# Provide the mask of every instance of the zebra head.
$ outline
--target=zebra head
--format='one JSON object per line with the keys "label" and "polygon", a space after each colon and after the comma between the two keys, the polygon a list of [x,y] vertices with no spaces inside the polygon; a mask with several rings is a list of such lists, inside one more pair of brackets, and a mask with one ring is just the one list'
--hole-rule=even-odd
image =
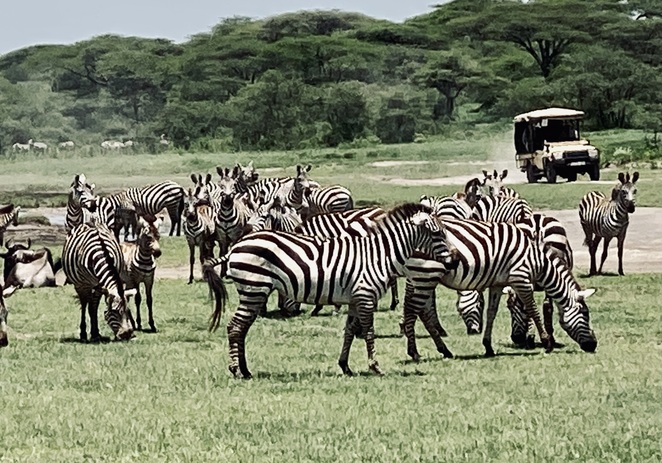
{"label": "zebra head", "polygon": [[128,300],[137,293],[136,289],[123,290],[123,294],[102,289],[102,293],[104,294],[106,302],[106,309],[104,313],[104,317],[109,326],[117,338],[121,340],[127,340],[133,337],[133,320],[128,307]]}
{"label": "zebra head", "polygon": [[459,263],[456,250],[450,246],[447,240],[446,231],[441,221],[433,215],[431,209],[423,206],[419,206],[424,210],[420,210],[413,214],[411,218],[411,223],[418,228],[426,230],[428,232],[423,234],[421,242],[416,245],[417,249],[429,255],[435,260],[443,264],[449,270],[456,268]]}
{"label": "zebra head", "polygon": [[511,314],[511,339],[516,346],[524,348],[525,347],[533,347],[534,340],[529,334],[529,329],[530,319],[526,313],[524,305],[521,299],[518,298],[514,290],[510,287],[505,287],[502,292],[507,295],[506,305]]}
{"label": "zebra head", "polygon": [[466,326],[468,335],[480,334],[482,331],[484,304],[484,300],[483,293],[479,291],[473,291],[463,290],[458,292],[458,298],[456,304],[457,310]]}
{"label": "zebra head", "polygon": [[216,167],[217,172],[220,177],[218,184],[220,188],[220,195],[233,195],[237,193],[237,178],[239,174],[239,171],[235,165],[235,168],[231,170],[227,168]]}
{"label": "zebra head", "polygon": [[494,173],[489,173],[485,170],[483,170],[484,177],[483,184],[483,189],[484,193],[494,196],[498,196],[502,190],[503,186],[503,179],[508,175],[508,170],[504,169],[500,175],[495,168]]}
{"label": "zebra head", "polygon": [[70,202],[73,202],[77,206],[87,209],[91,212],[96,212],[98,197],[94,195],[95,184],[88,184],[85,174],[80,174],[75,176],[70,188],[70,195],[69,193]]}
{"label": "zebra head", "polygon": [[618,178],[620,184],[615,187],[612,191],[612,200],[617,201],[625,207],[628,213],[633,213],[635,210],[635,205],[637,189],[635,184],[639,177],[639,172],[634,172],[631,179],[629,174],[619,173]]}
{"label": "zebra head", "polygon": [[241,182],[245,185],[250,186],[258,181],[259,175],[254,167],[252,159],[246,166],[242,166],[241,163],[236,163],[235,168],[237,171],[237,181]]}
{"label": "zebra head", "polygon": [[8,289],[3,289],[2,283],[0,285],[0,348],[8,346],[7,323],[8,311],[6,307],[4,299],[9,297],[16,291],[17,287],[13,287]]}
{"label": "zebra head", "polygon": [[483,195],[483,183],[477,178],[472,178],[465,186],[464,192],[465,194],[465,200],[470,207],[473,208],[477,202]]}
{"label": "zebra head", "polygon": [[308,174],[312,168],[311,164],[306,166],[297,165],[297,174],[295,178],[295,189],[301,189],[306,190],[310,188],[310,178]]}
{"label": "zebra head", "polygon": [[184,199],[185,206],[184,211],[184,217],[190,222],[195,222],[198,216],[197,211],[197,206],[202,205],[209,205],[208,201],[197,198],[191,188],[189,188],[187,194]]}
{"label": "zebra head", "polygon": [[145,250],[151,255],[156,258],[161,257],[161,251],[159,242],[160,236],[158,229],[160,223],[160,219],[153,217],[142,217],[139,219],[140,233],[137,242],[140,249]]}
{"label": "zebra head", "polygon": [[595,352],[597,345],[597,340],[593,331],[590,327],[590,318],[588,306],[586,304],[585,299],[592,295],[596,291],[593,289],[580,290],[577,286],[571,292],[569,303],[566,307],[562,307],[562,314],[560,318],[560,325],[568,334],[568,335],[580,345],[581,349],[587,352]]}

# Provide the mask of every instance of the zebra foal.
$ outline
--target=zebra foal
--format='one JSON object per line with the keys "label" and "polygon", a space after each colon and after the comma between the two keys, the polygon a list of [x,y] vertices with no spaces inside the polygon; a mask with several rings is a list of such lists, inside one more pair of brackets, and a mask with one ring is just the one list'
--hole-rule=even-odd
{"label": "zebra foal", "polygon": [[193,283],[193,270],[195,262],[195,247],[199,247],[199,255],[201,266],[206,258],[213,257],[213,249],[215,244],[216,228],[216,215],[214,210],[208,201],[198,199],[189,187],[185,203],[185,208],[183,225],[183,229],[189,250],[189,275],[188,284]]}
{"label": "zebra foal", "polygon": [[227,294],[222,281],[223,276],[232,279],[239,294],[239,306],[227,327],[230,352],[230,370],[235,376],[250,377],[244,350],[246,334],[271,293],[275,290],[288,299],[309,304],[349,304],[350,308],[346,321],[342,351],[338,363],[345,375],[353,374],[347,363],[354,335],[362,334],[366,344],[369,368],[376,373],[381,373],[375,354],[373,318],[377,300],[387,291],[391,278],[402,274],[405,261],[416,249],[420,249],[439,260],[453,265],[452,253],[446,245],[444,232],[437,220],[430,215],[431,209],[417,204],[406,204],[395,208],[378,221],[367,236],[324,239],[269,231],[251,234],[235,244],[227,255],[209,262],[205,266],[208,283],[216,302],[210,325],[211,330],[217,329],[226,301]]}
{"label": "zebra foal", "polygon": [[86,341],[87,335],[85,309],[88,310],[91,328],[91,341],[98,341],[102,338],[99,333],[97,314],[99,304],[102,294],[105,298],[106,308],[104,315],[106,321],[117,338],[125,340],[134,336],[130,312],[127,306],[127,298],[136,292],[125,290],[121,275],[125,267],[122,252],[112,233],[105,225],[82,224],[75,227],[67,237],[62,252],[62,266],[67,279],[73,284],[79,298],[81,306],[80,339]]}
{"label": "zebra foal", "polygon": [[[601,273],[608,254],[608,247],[611,240],[617,237],[618,260],[618,275],[624,275],[623,268],[623,247],[629,223],[629,214],[635,212],[635,205],[637,189],[636,184],[639,178],[639,172],[634,172],[631,178],[629,173],[618,173],[619,184],[612,189],[611,200],[599,192],[589,192],[582,199],[579,205],[579,217],[585,236],[584,244],[589,247],[590,261],[590,276]],[[603,241],[603,251],[599,268],[596,271],[596,254],[601,238]]]}

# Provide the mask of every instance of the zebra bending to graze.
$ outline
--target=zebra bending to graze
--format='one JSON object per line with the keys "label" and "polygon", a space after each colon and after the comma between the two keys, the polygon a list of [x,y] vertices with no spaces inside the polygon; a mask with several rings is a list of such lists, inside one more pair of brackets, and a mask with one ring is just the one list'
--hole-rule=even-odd
{"label": "zebra bending to graze", "polygon": [[0,206],[0,245],[4,243],[4,234],[6,230],[9,225],[18,226],[19,222],[18,223],[19,216],[20,206],[15,206],[12,204],[4,206]]}
{"label": "zebra bending to graze", "polygon": [[215,242],[216,232],[216,215],[212,206],[206,201],[197,199],[190,188],[185,203],[185,208],[183,228],[189,249],[189,260],[190,268],[188,284],[193,283],[193,271],[195,260],[195,247],[198,246],[201,265],[206,258],[213,257],[213,250]]}
{"label": "zebra bending to graze", "polygon": [[167,209],[171,222],[170,237],[174,234],[175,228],[179,237],[181,233],[181,218],[184,207],[184,199],[185,193],[183,187],[176,183],[171,181],[165,181],[155,184],[138,188],[129,188],[126,192],[127,196],[131,199],[138,215],[156,217],[162,209]]}
{"label": "zebra bending to graze", "polygon": [[459,262],[458,267],[442,274],[439,282],[455,290],[483,290],[489,287],[488,315],[483,340],[487,356],[494,356],[491,340],[491,332],[503,286],[511,286],[523,303],[528,316],[533,319],[543,344],[549,352],[553,349],[552,341],[543,324],[532,294],[536,283],[556,302],[562,315],[562,326],[584,351],[593,352],[598,344],[589,325],[588,311],[583,301],[588,292],[582,292],[565,264],[554,252],[542,250],[526,231],[513,224],[479,222],[448,219],[443,221],[449,245],[454,248]]}
{"label": "zebra bending to graze", "polygon": [[158,227],[160,220],[147,221],[140,217],[138,238],[136,242],[124,242],[120,244],[125,264],[124,270],[121,275],[127,289],[135,289],[136,316],[134,329],[142,330],[140,308],[141,299],[140,284],[144,284],[148,311],[148,321],[151,332],[157,332],[153,318],[153,306],[152,291],[156,266],[156,260],[161,254],[159,242],[160,237]]}
{"label": "zebra bending to graze", "polygon": [[87,183],[86,175],[82,174],[77,174],[74,178],[69,191],[65,221],[65,229],[68,235],[77,225],[90,222],[92,219],[91,213],[96,212],[97,198],[94,194],[95,185]]}
{"label": "zebra bending to graze", "polygon": [[[573,269],[573,255],[565,227],[555,218],[536,213],[529,218],[517,224],[518,228],[525,230],[536,243],[538,247],[544,248],[555,254],[563,261],[570,271]],[[511,315],[511,339],[519,347],[534,347],[534,336],[531,331],[530,320],[525,312],[523,303],[511,289],[508,293],[507,305]],[[553,343],[553,329],[552,318],[553,308],[551,298],[546,293],[542,307],[543,317],[546,329]],[[536,292],[542,289],[536,286]]]}
{"label": "zebra bending to graze", "polygon": [[307,217],[328,213],[345,212],[354,208],[354,204],[351,192],[347,188],[337,185],[333,186],[316,188],[309,188],[307,191],[307,198],[309,206],[307,213]]}
{"label": "zebra bending to graze", "polygon": [[508,197],[516,199],[520,198],[519,193],[512,189],[503,185],[503,179],[508,175],[508,170],[504,169],[500,175],[495,169],[493,173],[488,173],[487,170],[483,170],[484,179],[483,184],[485,193],[494,196]]}
{"label": "zebra bending to graze", "polygon": [[430,215],[430,209],[418,204],[405,204],[392,210],[376,223],[369,235],[361,237],[320,238],[266,231],[251,234],[233,246],[228,254],[205,264],[205,271],[210,288],[216,300],[216,306],[211,318],[210,329],[217,329],[226,301],[227,294],[221,278],[227,277],[233,280],[239,294],[239,306],[227,327],[231,361],[228,369],[236,376],[251,377],[246,362],[244,348],[246,334],[273,290],[294,301],[312,304],[349,304],[350,308],[345,327],[344,340],[339,365],[346,375],[353,374],[348,364],[349,353],[354,336],[360,334],[364,335],[370,369],[377,373],[381,373],[375,354],[373,318],[377,301],[386,291],[392,278],[403,274],[405,261],[417,248],[452,267],[454,261],[452,253],[446,245],[444,233],[437,220]]}
{"label": "zebra bending to graze", "polygon": [[[630,179],[630,174],[618,173],[618,179],[620,183],[612,190],[611,199],[606,198],[604,194],[597,192],[589,192],[583,197],[579,205],[579,212],[580,222],[585,235],[585,240],[584,244],[588,246],[591,260],[589,276],[602,272],[603,265],[607,257],[609,244],[613,237],[617,237],[618,259],[618,274],[623,276],[623,247],[629,223],[629,213],[634,213],[637,188],[636,183],[639,177],[639,173],[635,172]],[[604,241],[600,265],[596,272],[596,254],[601,238]]]}
{"label": "zebra bending to graze", "polygon": [[[294,232],[300,234],[310,236],[315,236],[321,238],[334,238],[344,236],[364,236],[369,233],[369,229],[373,227],[376,221],[382,218],[386,215],[386,211],[380,208],[364,208],[344,212],[327,214],[322,214],[311,217],[304,221]],[[390,309],[395,310],[399,302],[398,295],[397,280],[394,279],[391,283],[391,302]],[[324,305],[318,304],[311,313],[311,316],[318,315]],[[336,305],[333,313],[338,314],[340,309],[340,305]]]}
{"label": "zebra bending to graze", "polygon": [[87,341],[85,313],[86,307],[89,313],[91,329],[91,341],[97,341],[101,339],[98,326],[97,313],[101,295],[105,296],[106,306],[104,317],[117,339],[130,339],[133,334],[130,311],[127,306],[127,298],[136,292],[125,290],[121,277],[125,265],[121,249],[110,230],[105,225],[82,224],[74,228],[67,237],[62,252],[62,266],[67,279],[73,283],[81,304],[80,340]]}

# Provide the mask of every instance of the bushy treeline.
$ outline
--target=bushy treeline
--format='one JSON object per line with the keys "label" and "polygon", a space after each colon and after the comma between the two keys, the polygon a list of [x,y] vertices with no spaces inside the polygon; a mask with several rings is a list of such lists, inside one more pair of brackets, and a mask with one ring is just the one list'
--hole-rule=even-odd
{"label": "bushy treeline", "polygon": [[67,140],[98,146],[103,139],[131,139],[155,149],[163,132],[174,146],[198,149],[281,149],[381,142],[406,142],[442,131],[461,115],[474,121],[488,121],[547,106],[567,106],[586,110],[591,129],[639,127],[656,134],[662,127],[662,12],[657,1],[579,0],[538,0],[532,1],[458,0],[437,7],[434,12],[398,24],[340,11],[299,12],[261,20],[234,18],[223,20],[209,32],[196,35],[183,45],[166,40],[104,35],[71,45],[45,45],[19,50],[0,57],[0,150],[31,139],[55,143]]}

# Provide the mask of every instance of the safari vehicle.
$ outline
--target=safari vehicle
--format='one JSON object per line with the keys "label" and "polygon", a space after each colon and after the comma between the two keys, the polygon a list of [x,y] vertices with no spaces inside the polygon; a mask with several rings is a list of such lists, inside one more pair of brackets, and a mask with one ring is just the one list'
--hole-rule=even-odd
{"label": "safari vehicle", "polygon": [[580,137],[580,122],[584,115],[583,111],[561,108],[548,108],[533,111],[515,116],[514,121],[514,140],[516,151],[516,162],[521,171],[526,172],[528,183],[535,183],[540,178],[545,177],[548,183],[556,183],[557,176],[565,178],[569,181],[575,181],[578,174],[587,173],[591,180],[599,180],[600,176],[599,159],[599,151],[586,140]]}

